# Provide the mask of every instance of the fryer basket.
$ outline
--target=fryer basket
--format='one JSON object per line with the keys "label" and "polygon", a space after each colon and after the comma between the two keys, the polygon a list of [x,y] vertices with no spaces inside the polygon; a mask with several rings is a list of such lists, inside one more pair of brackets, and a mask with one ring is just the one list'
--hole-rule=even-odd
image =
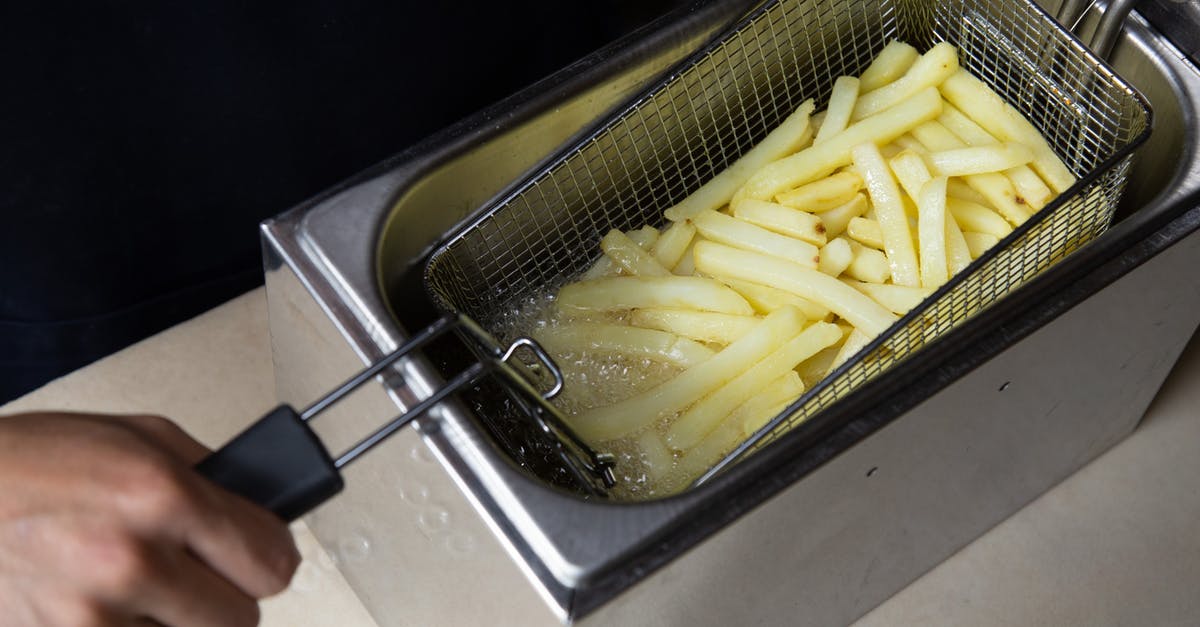
{"label": "fryer basket", "polygon": [[[890,39],[900,38],[923,50],[942,40],[957,46],[961,63],[1034,122],[1079,181],[909,313],[729,455],[712,472],[770,442],[1000,298],[1105,230],[1123,191],[1133,151],[1149,134],[1151,114],[1145,100],[1033,3],[1023,2],[824,2],[783,0],[764,6],[489,207],[432,253],[425,270],[425,284],[438,308],[469,316],[500,337],[506,332],[502,313],[521,309],[521,303],[574,277],[596,259],[599,239],[609,230],[663,224],[662,213],[745,153],[808,97],[821,109],[837,76],[859,74]],[[486,403],[472,405],[488,422]]]}

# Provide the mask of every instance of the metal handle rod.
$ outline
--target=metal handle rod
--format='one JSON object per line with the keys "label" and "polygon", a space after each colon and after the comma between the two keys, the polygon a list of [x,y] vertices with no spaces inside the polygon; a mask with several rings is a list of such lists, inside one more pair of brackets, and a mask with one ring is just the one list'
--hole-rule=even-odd
{"label": "metal handle rod", "polygon": [[1073,32],[1086,12],[1095,2],[1086,0],[1065,0],[1059,10],[1057,17],[1058,21],[1068,30]]}
{"label": "metal handle rod", "polygon": [[1133,0],[1113,0],[1108,6],[1102,17],[1093,37],[1091,47],[1093,52],[1101,59],[1107,59],[1115,43],[1134,4]]}
{"label": "metal handle rod", "polygon": [[445,317],[438,320],[421,331],[407,342],[372,365],[352,377],[302,411],[299,417],[306,422],[366,382],[370,380],[403,356],[415,349],[420,347],[439,336],[451,328],[457,321],[451,317]]}

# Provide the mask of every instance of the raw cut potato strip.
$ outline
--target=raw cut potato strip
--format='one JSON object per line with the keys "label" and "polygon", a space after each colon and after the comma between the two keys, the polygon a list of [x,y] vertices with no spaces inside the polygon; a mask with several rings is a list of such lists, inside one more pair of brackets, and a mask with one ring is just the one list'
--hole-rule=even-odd
{"label": "raw cut potato strip", "polygon": [[1023,144],[1009,143],[970,147],[930,153],[928,157],[933,171],[942,176],[964,176],[1004,171],[1032,161],[1033,152]]}
{"label": "raw cut potato strip", "polygon": [[706,239],[731,246],[775,256],[812,268],[816,267],[818,259],[818,249],[812,244],[776,233],[724,214],[713,211],[707,211],[695,216],[690,219],[700,234]]}
{"label": "raw cut potato strip", "polygon": [[877,249],[883,250],[884,246],[882,231],[877,221],[860,217],[856,217],[851,220],[846,231],[847,236],[856,241],[866,246]]}
{"label": "raw cut potato strip", "polygon": [[852,152],[855,165],[863,175],[883,236],[884,248],[890,263],[892,281],[899,285],[920,286],[921,282],[916,251],[898,186],[877,147],[873,144],[864,144],[854,148]]}
{"label": "raw cut potato strip", "polygon": [[672,309],[638,309],[631,312],[630,325],[647,329],[655,329],[698,341],[726,345],[735,341],[757,326],[761,320],[753,316],[745,316],[708,312]]}
{"label": "raw cut potato strip", "polygon": [[[606,255],[602,255],[590,268],[581,275],[580,280],[589,280],[612,275],[618,271],[618,267],[613,262],[611,258]],[[655,244],[660,234],[658,230],[651,226],[646,227],[628,232],[627,236],[635,242],[642,248],[648,250]]]}
{"label": "raw cut potato strip", "polygon": [[576,322],[537,329],[531,333],[536,341],[553,354],[560,355],[593,352],[616,354],[637,358],[643,358],[684,367],[690,367],[711,357],[715,352],[695,341],[662,331],[613,324],[586,322]]}
{"label": "raw cut potato strip", "polygon": [[[836,208],[851,200],[855,194],[862,188],[863,180],[856,172],[839,172],[777,195],[775,200],[781,205],[812,213],[822,213]],[[746,201],[742,200],[733,205],[736,215],[737,208]]]}
{"label": "raw cut potato strip", "polygon": [[973,258],[970,254],[968,245],[962,232],[952,214],[947,211],[945,219],[948,270],[951,277],[967,268]]}
{"label": "raw cut potato strip", "polygon": [[735,197],[769,200],[784,191],[812,181],[850,163],[850,151],[856,146],[866,143],[885,144],[922,123],[934,119],[940,114],[942,100],[935,88],[930,87],[917,93],[906,101],[853,124],[845,130],[819,145],[807,148],[793,155],[771,163],[752,175]]}
{"label": "raw cut potato strip", "polygon": [[975,232],[964,232],[963,235],[972,259],[977,258],[989,249],[997,244],[1000,240],[994,234]]}
{"label": "raw cut potato strip", "polygon": [[679,263],[688,249],[695,235],[695,227],[685,221],[673,223],[669,228],[664,230],[656,242],[652,245],[651,251],[657,261],[664,267],[673,270]]}
{"label": "raw cut potato strip", "polygon": [[858,280],[874,283],[885,283],[890,277],[890,265],[886,255],[882,251],[863,246],[854,241],[848,241],[853,255],[853,259],[844,274]]}
{"label": "raw cut potato strip", "polygon": [[985,197],[969,185],[961,178],[951,177],[948,181],[948,187],[947,192],[948,196],[959,198],[987,206],[989,202]]}
{"label": "raw cut potato strip", "polygon": [[865,347],[874,338],[860,330],[854,329],[847,337],[833,361],[826,375],[827,376]]}
{"label": "raw cut potato strip", "polygon": [[790,371],[770,384],[763,392],[749,399],[730,414],[727,422],[740,425],[743,436],[750,436],[781,412],[782,408],[797,399],[806,389],[801,377],[794,371]]}
{"label": "raw cut potato strip", "polygon": [[772,286],[795,294],[827,308],[860,329],[875,335],[885,331],[897,318],[874,301],[836,279],[818,271],[780,259],[711,242],[698,242],[694,251],[697,269],[709,275]]}
{"label": "raw cut potato strip", "polygon": [[[1013,184],[1019,196],[1034,210],[1041,209],[1055,194],[1029,166],[1021,165],[1003,172]],[[937,120],[970,146],[982,146],[999,143],[997,139],[952,105],[944,102],[942,115]]]}
{"label": "raw cut potato strip", "polygon": [[806,359],[841,339],[842,331],[834,324],[819,322],[812,325],[785,343],[753,366],[691,406],[669,427],[666,436],[667,445],[674,450],[685,450],[697,444],[737,407],[761,391],[772,381],[790,371]]}
{"label": "raw cut potato strip", "polygon": [[899,315],[903,315],[915,307],[933,292],[933,288],[918,288],[886,284],[878,284],[842,279],[849,285],[865,294],[889,310]]}
{"label": "raw cut potato strip", "polygon": [[734,217],[768,230],[785,236],[802,240],[816,246],[824,246],[827,241],[825,227],[820,218],[812,214],[779,204],[755,200],[746,200],[732,207]]}
{"label": "raw cut potato strip", "polygon": [[942,42],[935,45],[917,60],[902,77],[893,82],[859,96],[854,108],[851,119],[856,122],[897,105],[924,89],[936,87],[957,71],[959,67],[956,47],[946,42]]}
{"label": "raw cut potato strip", "polygon": [[865,195],[857,192],[850,201],[835,209],[819,214],[827,237],[835,237],[843,233],[852,219],[860,216],[867,212],[869,204]]}
{"label": "raw cut potato strip", "polygon": [[818,270],[832,277],[837,277],[847,269],[853,261],[854,257],[850,244],[844,238],[835,238],[820,250],[820,259],[818,263]]}
{"label": "raw cut potato strip", "polygon": [[[970,187],[986,198],[989,204],[997,209],[1010,223],[1017,225],[1023,222],[1031,215],[1031,208],[1019,201],[1018,195],[1011,181],[1000,173],[972,174],[963,178]],[[950,150],[964,147],[965,143],[938,122],[934,121],[922,124],[912,130],[912,135],[930,151],[939,151]]]}
{"label": "raw cut potato strip", "polygon": [[[845,340],[843,340],[815,355],[801,364],[796,370],[805,386],[812,387],[824,378]],[[853,331],[853,327],[844,328],[844,336],[848,336]]]}
{"label": "raw cut potato strip", "polygon": [[864,93],[874,90],[898,79],[905,74],[913,64],[922,55],[912,46],[898,40],[891,40],[875,58],[869,66],[859,77],[860,91]]}
{"label": "raw cut potato strip", "polygon": [[915,200],[919,197],[921,187],[932,178],[924,159],[920,154],[909,149],[905,149],[887,162],[893,173],[908,197]]}
{"label": "raw cut potato strip", "polygon": [[961,69],[942,82],[939,88],[942,94],[948,101],[999,140],[1024,144],[1034,152],[1034,158],[1031,165],[1055,193],[1063,193],[1076,181],[1075,177],[1051,148],[1041,133],[1015,108],[1006,102],[988,86],[965,70]]}
{"label": "raw cut potato strip", "polygon": [[643,459],[643,467],[652,480],[661,481],[672,467],[674,460],[674,455],[665,444],[661,436],[653,429],[648,429],[637,437],[637,445]]}
{"label": "raw cut potato strip", "polygon": [[837,79],[832,88],[824,119],[813,141],[814,145],[819,144],[845,129],[849,122],[859,93],[859,79],[848,76],[842,76]]}
{"label": "raw cut potato strip", "polygon": [[946,203],[947,210],[954,218],[956,222],[964,231],[972,231],[992,234],[998,238],[1002,238],[1012,231],[1012,226],[996,213],[987,208],[977,204],[955,198],[947,198]]}
{"label": "raw cut potato strip", "polygon": [[918,226],[918,237],[920,252],[921,286],[928,288],[935,288],[945,283],[949,277],[949,271],[946,238],[946,220],[947,206],[946,188],[947,178],[939,176],[925,183],[921,189],[917,201],[919,211]]}
{"label": "raw cut potato strip", "polygon": [[799,150],[811,140],[812,132],[809,118],[813,110],[813,102],[810,98],[804,102],[781,124],[769,133],[762,141],[727,168],[679,203],[663,212],[666,218],[678,222],[708,210],[716,210],[730,202],[736,192],[753,174],[764,166]]}
{"label": "raw cut potato strip", "polygon": [[620,230],[614,229],[603,237],[600,244],[603,253],[627,274],[635,276],[670,276],[670,271],[659,263],[656,259]]}
{"label": "raw cut potato strip", "polygon": [[764,319],[755,329],[709,359],[688,369],[671,379],[618,403],[581,412],[571,419],[572,424],[583,438],[590,442],[601,442],[622,437],[653,424],[662,418],[676,414],[707,394],[758,363],[783,342],[797,335],[803,327],[804,319],[796,308],[784,307]]}
{"label": "raw cut potato strip", "polygon": [[724,283],[742,295],[759,313],[768,314],[784,306],[794,306],[809,320],[821,320],[829,316],[830,312],[827,308],[788,292],[771,287],[750,282],[730,279],[722,279]]}
{"label": "raw cut potato strip", "polygon": [[665,277],[607,277],[565,285],[559,292],[557,302],[560,308],[590,311],[614,311],[651,307],[689,309],[747,315],[752,315],[755,311],[741,296],[731,289],[714,280],[702,277],[669,276]]}

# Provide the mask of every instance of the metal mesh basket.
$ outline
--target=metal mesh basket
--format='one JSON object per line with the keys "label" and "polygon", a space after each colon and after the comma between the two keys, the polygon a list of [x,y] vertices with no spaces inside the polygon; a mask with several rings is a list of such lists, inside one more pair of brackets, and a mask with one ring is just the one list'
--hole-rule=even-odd
{"label": "metal mesh basket", "polygon": [[935,293],[730,455],[729,460],[767,443],[1006,294],[1103,231],[1110,222],[1126,180],[1133,149],[1148,135],[1150,113],[1143,99],[1036,6],[1026,2],[886,2],[783,0],[763,7],[499,201],[432,254],[426,269],[426,285],[438,307],[467,314],[497,333],[497,314],[578,274],[596,259],[599,239],[612,228],[627,229],[663,223],[662,213],[750,149],[804,100],[811,97],[821,110],[837,76],[860,74],[890,39],[899,38],[923,49],[945,40],[959,48],[960,62],[1029,118],[1080,181]]}

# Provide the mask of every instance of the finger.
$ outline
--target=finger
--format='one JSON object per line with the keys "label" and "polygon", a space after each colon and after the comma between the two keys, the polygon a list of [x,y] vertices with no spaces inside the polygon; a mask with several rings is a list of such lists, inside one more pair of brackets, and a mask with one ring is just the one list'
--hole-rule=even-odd
{"label": "finger", "polygon": [[142,616],[146,624],[168,625],[176,627],[252,627],[258,623],[259,613],[257,602],[186,551],[176,548],[166,550],[165,569],[156,579],[148,581],[128,611]]}
{"label": "finger", "polygon": [[175,423],[164,417],[153,415],[113,415],[111,419],[135,432],[175,456],[186,465],[194,465],[209,455],[211,450],[193,438]]}

